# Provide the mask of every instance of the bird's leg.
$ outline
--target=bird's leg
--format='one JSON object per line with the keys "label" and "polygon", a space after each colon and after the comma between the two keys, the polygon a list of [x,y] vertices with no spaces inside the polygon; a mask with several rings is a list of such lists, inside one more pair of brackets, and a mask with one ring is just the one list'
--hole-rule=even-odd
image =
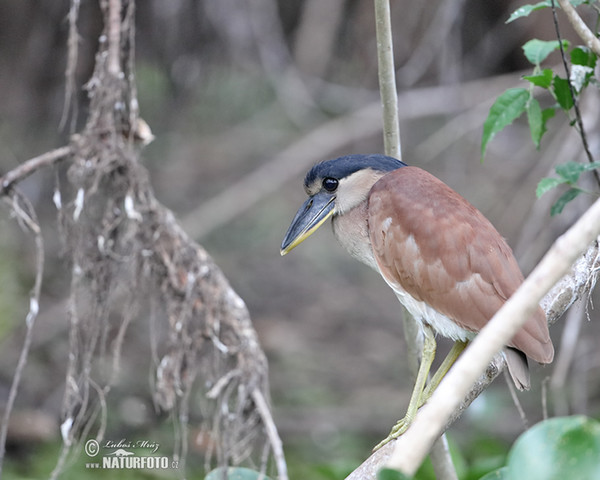
{"label": "bird's leg", "polygon": [[420,365],[405,417],[397,422],[386,439],[379,443],[374,449],[375,450],[380,448],[391,440],[399,437],[406,431],[414,419],[418,409],[424,402],[422,399],[424,392],[425,386],[436,351],[436,342],[433,332],[430,327],[425,325],[423,328],[424,338]]}
{"label": "bird's leg", "polygon": [[443,378],[466,347],[469,342],[456,341],[451,349],[429,382],[424,390],[419,407],[421,407],[431,396]]}

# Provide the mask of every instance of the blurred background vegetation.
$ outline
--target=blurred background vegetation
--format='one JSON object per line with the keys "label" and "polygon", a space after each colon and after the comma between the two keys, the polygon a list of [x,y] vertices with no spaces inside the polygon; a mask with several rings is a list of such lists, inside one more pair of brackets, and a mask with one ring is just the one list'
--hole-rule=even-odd
{"label": "blurred background vegetation", "polygon": [[[412,384],[406,367],[399,303],[377,275],[345,255],[325,228],[286,258],[279,257],[279,243],[304,194],[301,185],[304,171],[317,161],[349,153],[382,152],[372,1],[352,0],[145,0],[137,3],[136,52],[139,110],[157,138],[142,153],[158,198],[178,216],[184,228],[209,251],[248,306],[270,365],[272,402],[293,478],[338,479],[354,469],[404,412]],[[581,146],[567,119],[558,116],[549,122],[550,133],[536,152],[525,124],[518,122],[495,138],[482,165],[479,152],[482,124],[493,99],[531,70],[519,47],[529,38],[556,38],[549,9],[507,25],[506,19],[522,2],[468,0],[394,1],[392,9],[404,160],[432,172],[475,204],[511,243],[525,273],[532,268],[551,243],[583,210],[590,199],[580,198],[551,220],[548,209],[560,191],[535,201],[535,185],[558,162],[579,158]],[[70,127],[59,129],[64,102],[69,0],[3,0],[0,4],[0,172],[6,172],[24,160],[66,143]],[[60,412],[67,361],[68,328],[65,297],[70,279],[63,263],[52,197],[53,173],[46,170],[20,184],[41,216],[47,256],[41,311],[10,434],[8,478],[42,478],[53,468],[60,441]],[[574,355],[563,370],[533,366],[533,391],[520,395],[530,425],[542,418],[543,382],[551,414],[582,413],[598,417],[600,406],[600,355],[595,342],[600,332],[595,311],[591,306],[574,315]],[[120,381],[111,393],[108,439],[145,438],[161,443],[161,453],[169,452],[173,425],[155,411],[148,388],[150,365],[148,327],[141,317],[129,328]],[[502,463],[509,445],[525,429],[501,379],[474,403],[449,433],[462,478],[475,478]],[[0,211],[0,407],[6,397],[22,341],[34,266],[33,244],[4,209]],[[97,2],[82,2],[79,21],[80,57],[77,70],[79,115],[74,130],[85,120],[86,96],[81,87],[91,75],[101,22]],[[584,121],[598,122],[598,95],[591,91],[583,103]],[[200,472],[204,447],[192,433],[189,470]],[[101,472],[84,470],[84,454],[65,476],[99,478]],[[560,357],[563,321],[550,329]],[[561,16],[563,37],[575,38]],[[590,137],[598,150],[597,128]],[[551,56],[549,64],[558,66],[559,56]]]}

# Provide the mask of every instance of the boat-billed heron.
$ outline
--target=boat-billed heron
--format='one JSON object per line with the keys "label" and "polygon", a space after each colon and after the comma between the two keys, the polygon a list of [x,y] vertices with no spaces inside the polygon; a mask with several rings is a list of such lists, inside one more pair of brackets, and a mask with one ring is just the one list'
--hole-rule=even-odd
{"label": "boat-billed heron", "polygon": [[[345,156],[317,164],[305,176],[304,187],[309,197],[297,212],[282,242],[281,255],[286,254],[317,230],[325,222],[331,217],[335,237],[352,256],[377,271],[396,294],[399,300],[420,325],[424,342],[421,364],[406,416],[398,422],[385,442],[402,434],[408,427],[418,409],[428,398],[466,345],[523,282],[523,276],[508,244],[483,214],[452,189],[428,172],[383,154]],[[503,350],[510,376],[519,390],[529,389],[530,385],[527,357],[545,365],[553,360],[554,352],[544,312],[539,307]],[[434,333],[450,338],[456,343],[426,387],[426,382],[436,349]]]}

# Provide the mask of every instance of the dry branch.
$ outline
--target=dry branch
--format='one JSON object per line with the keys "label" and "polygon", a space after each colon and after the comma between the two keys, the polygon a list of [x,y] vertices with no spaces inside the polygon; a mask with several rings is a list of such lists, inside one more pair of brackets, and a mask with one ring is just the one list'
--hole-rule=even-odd
{"label": "dry branch", "polygon": [[[14,189],[8,192],[8,201],[20,225],[33,234],[36,248],[36,271],[34,285],[30,297],[30,304],[29,311],[25,319],[26,329],[25,337],[6,402],[0,425],[0,478],[1,476],[10,417],[16,400],[22,376],[27,360],[32,341],[33,330],[40,306],[40,299],[43,273],[44,269],[44,246],[39,225],[33,207],[28,199]],[[4,192],[0,191],[3,194],[7,189],[3,187]]]}

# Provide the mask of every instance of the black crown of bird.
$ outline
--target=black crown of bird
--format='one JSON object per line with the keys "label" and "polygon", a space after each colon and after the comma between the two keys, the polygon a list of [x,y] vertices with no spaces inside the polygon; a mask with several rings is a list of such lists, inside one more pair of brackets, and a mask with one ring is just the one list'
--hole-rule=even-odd
{"label": "black crown of bird", "polygon": [[[481,328],[485,325],[523,282],[523,276],[511,249],[501,235],[482,213],[456,192],[434,176],[424,170],[388,156],[373,154],[345,156],[319,163],[311,168],[305,176],[304,185],[308,198],[297,212],[282,242],[281,255],[286,254],[306,239],[330,218],[336,239],[353,257],[377,271],[420,326],[423,337],[423,351],[420,366],[406,416],[395,425],[390,434],[378,447],[406,432],[419,407],[425,403],[456,359]],[[552,363],[554,352],[544,311],[539,307],[503,350],[510,376],[519,390],[530,389],[528,357],[541,364]],[[427,379],[435,354],[435,333],[454,340],[455,344],[427,385]]]}

